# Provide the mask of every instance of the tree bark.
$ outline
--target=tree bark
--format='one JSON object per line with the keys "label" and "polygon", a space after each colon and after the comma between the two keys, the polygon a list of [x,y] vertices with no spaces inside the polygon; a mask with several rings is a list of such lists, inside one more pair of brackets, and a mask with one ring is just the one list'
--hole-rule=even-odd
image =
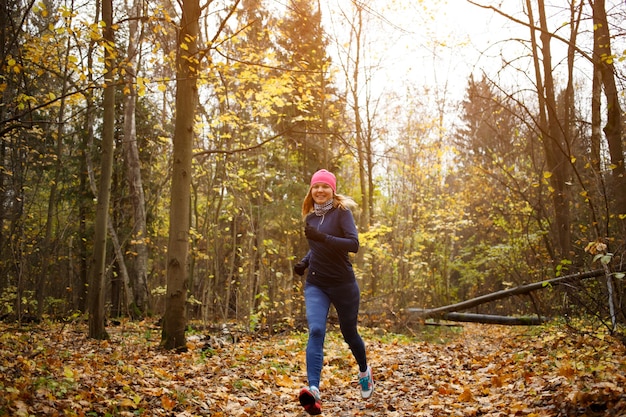
{"label": "tree bark", "polygon": [[408,309],[408,312],[418,314],[421,318],[438,317],[445,313],[462,311],[490,302],[516,295],[523,295],[549,286],[560,285],[576,281],[605,275],[605,270],[595,270],[588,272],[564,276],[538,282],[528,284],[505,290],[503,290],[477,297],[472,299],[446,306],[430,309]]}
{"label": "tree bark", "polygon": [[187,277],[189,268],[188,262],[192,157],[193,138],[195,113],[198,99],[197,79],[199,58],[197,42],[199,31],[200,6],[198,0],[182,0],[182,18],[178,38],[176,98],[176,115],[173,145],[173,168],[171,190],[170,222],[167,261],[167,279],[166,308],[162,330],[162,344],[164,348],[181,351],[186,350],[185,330],[186,326]]}
{"label": "tree bark", "polygon": [[[90,193],[89,185],[96,182],[91,176],[92,168],[90,149],[93,147],[96,108],[92,90],[86,90],[85,95],[86,107],[84,125],[83,129],[85,133],[82,138],[81,151],[79,193],[80,197],[79,210],[79,223],[78,227],[79,235],[78,244],[79,272],[72,290],[75,308],[77,308],[82,312],[87,312],[89,292],[89,255],[87,245],[87,220],[91,211],[94,193]],[[87,52],[87,75],[90,85],[95,85],[94,78],[94,56],[96,52],[97,45],[96,41],[92,39],[89,44]],[[96,2],[95,20],[94,24],[98,24],[101,2]]]}
{"label": "tree bark", "polygon": [[461,313],[450,312],[442,315],[440,319],[461,322],[468,322],[488,324],[515,325],[540,325],[546,320],[541,317],[513,317],[494,315],[483,314]]}
{"label": "tree bark", "polygon": [[538,124],[545,155],[548,173],[548,181],[551,187],[552,198],[555,222],[553,229],[558,245],[558,250],[553,261],[557,262],[569,256],[570,244],[570,225],[569,200],[565,184],[567,180],[567,168],[569,164],[568,148],[564,142],[563,130],[558,118],[551,64],[551,35],[547,29],[547,22],[543,0],[539,0],[537,5],[539,13],[541,49],[538,45],[531,1],[526,1],[530,23],[531,40],[539,106],[540,120]]}
{"label": "tree bark", "polygon": [[69,38],[67,48],[64,58],[61,97],[57,119],[58,121],[56,132],[56,156],[54,168],[54,178],[50,186],[50,191],[48,199],[45,233],[40,253],[41,259],[41,270],[39,274],[36,291],[37,295],[37,316],[41,317],[44,311],[44,302],[48,279],[50,259],[56,252],[53,247],[53,224],[55,220],[58,191],[58,185],[60,181],[63,161],[63,137],[66,102],[65,97],[67,89],[69,53],[70,49]]}
{"label": "tree bark", "polygon": [[362,49],[363,25],[362,17],[363,11],[362,6],[356,2],[354,3],[355,13],[355,20],[351,26],[354,55],[351,60],[353,62],[352,79],[350,90],[352,97],[352,109],[354,114],[355,130],[355,140],[357,152],[357,158],[359,177],[359,183],[361,194],[361,212],[359,222],[359,230],[364,233],[368,230],[370,223],[370,209],[368,181],[367,172],[367,148],[365,142],[365,133],[363,127],[363,121],[361,117],[361,107],[359,101],[360,77],[360,70]]}
{"label": "tree bark", "polygon": [[114,46],[114,35],[112,23],[113,17],[112,0],[103,0],[102,5],[103,22],[105,26],[103,30],[104,41],[109,44],[104,47],[105,69],[105,82],[103,104],[103,126],[101,156],[101,175],[98,194],[94,238],[94,251],[91,268],[89,292],[89,337],[96,339],[107,339],[108,335],[105,328],[105,268],[107,231],[109,203],[111,187],[114,146],[115,100],[115,87],[113,83],[113,77],[114,55],[108,50]]}
{"label": "tree bark", "polygon": [[[607,139],[611,164],[613,183],[611,187],[616,215],[626,215],[626,173],[622,140],[622,115],[619,98],[619,92],[616,85],[612,53],[611,49],[610,36],[605,7],[605,0],[595,0],[592,2],[594,29],[594,78],[599,77],[602,82],[607,103],[607,122],[603,129]],[[621,232],[624,233],[624,222],[621,222],[622,226]]]}
{"label": "tree bark", "polygon": [[132,209],[133,229],[131,246],[135,255],[130,275],[130,287],[126,288],[126,308],[133,302],[134,306],[131,314],[135,311],[140,314],[146,314],[148,297],[147,273],[148,255],[145,201],[136,129],[136,118],[135,114],[137,97],[136,80],[136,72],[139,65],[139,59],[138,46],[140,38],[138,18],[141,12],[139,1],[134,1],[130,13],[131,19],[129,23],[129,40],[127,50],[125,105],[124,132],[123,150],[125,158],[127,179]]}

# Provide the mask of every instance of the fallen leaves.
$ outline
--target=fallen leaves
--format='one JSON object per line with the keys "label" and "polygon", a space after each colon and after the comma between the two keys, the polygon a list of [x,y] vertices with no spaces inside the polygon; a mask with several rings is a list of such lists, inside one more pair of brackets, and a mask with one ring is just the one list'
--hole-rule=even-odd
{"label": "fallen leaves", "polygon": [[[86,338],[87,329],[54,324],[18,330],[0,323],[0,416],[62,415],[67,416],[260,416],[265,415],[306,416],[296,400],[298,390],[306,383],[305,358],[306,334],[295,334],[266,338],[242,336],[235,342],[207,343],[208,335],[190,334],[187,353],[176,354],[161,350],[154,330],[149,323],[128,323],[110,329],[111,341],[95,341]],[[427,342],[377,331],[363,330],[376,383],[375,395],[365,402],[359,395],[354,360],[335,328],[328,333],[321,391],[324,415],[345,417],[350,416],[617,416],[626,414],[626,356],[623,345],[610,339],[571,333],[558,328],[514,328],[501,326],[467,325],[444,343]]]}

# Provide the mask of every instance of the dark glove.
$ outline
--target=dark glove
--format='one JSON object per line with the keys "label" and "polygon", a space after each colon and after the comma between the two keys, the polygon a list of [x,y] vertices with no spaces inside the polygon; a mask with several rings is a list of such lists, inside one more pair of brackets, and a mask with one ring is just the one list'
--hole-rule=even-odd
{"label": "dark glove", "polygon": [[295,273],[298,275],[303,276],[307,266],[304,262],[299,262],[295,264],[293,268]]}
{"label": "dark glove", "polygon": [[307,224],[305,228],[305,236],[309,239],[314,241],[323,242],[326,240],[327,235],[319,231],[315,228]]}

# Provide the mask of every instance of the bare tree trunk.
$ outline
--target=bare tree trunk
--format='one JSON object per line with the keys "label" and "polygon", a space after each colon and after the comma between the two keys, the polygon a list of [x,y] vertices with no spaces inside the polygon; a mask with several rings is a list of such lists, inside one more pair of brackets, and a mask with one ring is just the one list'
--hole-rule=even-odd
{"label": "bare tree trunk", "polygon": [[103,20],[105,25],[103,32],[104,40],[109,44],[104,48],[105,64],[106,72],[103,105],[104,114],[103,119],[101,175],[98,194],[94,239],[94,253],[91,267],[89,293],[89,337],[96,339],[107,339],[108,335],[105,328],[105,291],[105,269],[107,226],[109,218],[108,214],[112,174],[114,146],[115,98],[115,87],[113,83],[113,55],[108,49],[114,45],[114,35],[112,23],[113,12],[112,0],[103,0],[102,5]]}
{"label": "bare tree trunk", "polygon": [[[592,85],[591,110],[591,152],[590,161],[595,175],[600,176],[601,174],[601,142],[602,138],[601,131],[601,107],[602,79],[601,72],[599,69],[599,63],[594,62]],[[594,36],[593,47],[594,51],[598,51],[600,47],[599,43],[600,39],[594,31]]]}
{"label": "bare tree trunk", "polygon": [[[611,49],[610,36],[604,0],[596,0],[590,3],[593,8],[594,36],[594,80],[598,77],[602,82],[607,103],[607,122],[603,130],[607,139],[611,163],[613,182],[611,186],[616,216],[626,214],[626,174],[622,136],[622,117],[619,99],[619,94],[615,80],[615,74]],[[625,222],[621,222],[622,229],[619,234],[623,235]]]}
{"label": "bare tree trunk", "polygon": [[354,47],[354,55],[352,58],[353,67],[352,74],[352,84],[350,88],[353,102],[352,105],[355,121],[355,139],[357,151],[357,158],[359,177],[359,182],[362,199],[361,204],[361,214],[359,224],[360,231],[367,231],[369,224],[369,209],[370,207],[368,195],[366,164],[366,150],[364,144],[364,135],[359,102],[359,88],[360,66],[362,31],[363,26],[362,19],[362,8],[358,3],[354,2],[356,22],[352,22],[352,28]]}
{"label": "bare tree trunk", "polygon": [[40,253],[41,259],[41,270],[39,274],[36,290],[37,294],[37,312],[39,318],[43,314],[44,302],[49,272],[50,257],[55,253],[52,247],[52,243],[53,225],[56,211],[58,188],[58,184],[60,180],[63,158],[63,124],[66,102],[64,98],[67,90],[68,65],[70,48],[69,45],[70,40],[68,37],[64,66],[63,64],[64,72],[62,81],[61,100],[57,119],[58,121],[56,133],[56,157],[54,169],[54,179],[50,187],[50,193],[48,199],[48,203],[45,233]]}
{"label": "bare tree trunk", "polygon": [[[81,312],[86,312],[87,308],[89,281],[89,271],[88,252],[86,240],[87,232],[87,220],[93,199],[92,195],[89,192],[89,183],[95,185],[95,178],[93,182],[89,172],[93,172],[91,161],[90,149],[94,141],[95,109],[93,98],[93,94],[91,90],[85,91],[86,106],[84,130],[85,134],[82,141],[82,159],[80,163],[81,172],[80,179],[79,227],[78,251],[79,261],[79,273],[72,292],[74,296],[74,303]],[[87,53],[87,72],[90,85],[94,85],[94,56],[97,45],[95,40],[92,40],[89,45]],[[96,2],[95,23],[99,21],[101,2]],[[92,191],[96,191],[94,186]]]}
{"label": "bare tree trunk", "polygon": [[[122,283],[122,295],[125,300],[123,311],[127,312],[127,308],[132,299],[132,295],[130,285],[130,280],[123,251],[115,228],[114,227],[112,219],[107,215],[107,221],[106,228],[112,243],[115,256],[115,260],[118,264],[120,280]],[[92,194],[97,198],[99,193],[94,171],[93,162],[90,156],[86,156],[86,168],[91,189]],[[93,131],[89,136],[89,148],[93,147]],[[90,120],[89,130],[93,130],[93,120]],[[106,266],[105,268],[105,276],[106,274]]]}
{"label": "bare tree trunk", "polygon": [[[9,246],[7,237],[5,235],[5,220],[7,217],[5,199],[4,194],[0,198],[0,257],[8,257],[8,252],[5,252]],[[5,49],[6,36],[5,32],[9,29],[7,15],[6,13],[0,13],[0,62],[4,63],[6,58],[7,52]],[[8,98],[3,93],[0,97],[0,120],[6,120],[6,101]],[[0,161],[5,161],[7,154],[7,144],[3,139],[0,143]],[[0,172],[0,190],[6,190],[7,176],[4,172]],[[9,285],[3,281],[7,275],[6,271],[3,266],[0,270],[1,278],[0,283],[1,288],[5,288]],[[6,10],[6,0],[0,0],[0,6],[2,10]],[[4,70],[0,69],[0,74],[4,77]]]}
{"label": "bare tree trunk", "polygon": [[[569,199],[566,188],[567,175],[569,164],[569,148],[565,142],[562,126],[559,121],[555,96],[551,64],[551,36],[548,30],[544,4],[543,0],[538,0],[538,7],[541,32],[540,36],[542,44],[540,49],[537,44],[533,20],[532,5],[530,0],[526,0],[530,22],[534,64],[536,75],[540,117],[539,127],[542,134],[542,141],[549,175],[548,179],[552,188],[551,192],[555,217],[554,231],[558,244],[557,261],[569,256],[570,246],[570,228]],[[538,54],[541,49],[541,58]]]}
{"label": "bare tree trunk", "polygon": [[539,0],[540,25],[543,29],[541,33],[544,77],[545,83],[545,94],[548,118],[548,129],[549,137],[545,139],[550,142],[551,149],[547,156],[552,182],[554,188],[553,197],[555,216],[560,253],[561,258],[569,258],[570,244],[570,217],[569,198],[566,187],[568,179],[569,155],[569,148],[564,135],[564,129],[559,121],[552,70],[551,57],[551,36],[547,29],[547,20],[543,0]]}
{"label": "bare tree trunk", "polygon": [[139,58],[138,47],[141,36],[138,29],[142,1],[135,0],[129,14],[132,18],[129,22],[129,41],[127,50],[126,83],[124,131],[123,149],[125,158],[127,178],[132,206],[133,232],[131,246],[135,255],[132,272],[129,276],[130,280],[130,286],[127,290],[127,306],[134,302],[134,311],[143,315],[147,310],[148,293],[147,278],[148,248],[146,240],[147,233],[145,203],[145,199],[142,181],[140,160],[137,142],[135,109],[137,100],[136,79],[136,72],[139,65]]}
{"label": "bare tree trunk", "polygon": [[169,237],[167,261],[167,279],[166,308],[162,330],[162,346],[167,349],[186,350],[185,328],[186,324],[187,277],[188,273],[189,225],[193,137],[194,118],[198,99],[197,78],[199,63],[197,40],[199,32],[199,22],[200,11],[199,0],[182,0],[182,18],[178,37],[176,111],[173,153],[173,172],[172,176]]}
{"label": "bare tree trunk", "polygon": [[461,322],[470,322],[486,324],[496,324],[513,326],[522,325],[524,326],[539,325],[543,323],[545,319],[541,317],[532,317],[528,316],[522,317],[512,317],[495,315],[464,313],[458,313],[453,312],[449,313],[444,313],[440,319]]}

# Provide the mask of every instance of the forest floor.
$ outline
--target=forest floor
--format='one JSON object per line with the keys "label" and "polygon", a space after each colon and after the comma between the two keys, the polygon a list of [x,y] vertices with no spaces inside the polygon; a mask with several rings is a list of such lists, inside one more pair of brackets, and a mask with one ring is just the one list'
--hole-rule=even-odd
{"label": "forest floor", "polygon": [[[153,323],[125,322],[109,329],[110,341],[88,340],[86,325],[49,323],[28,327],[0,323],[0,416],[297,416],[307,416],[296,400],[299,389],[305,385],[305,357],[306,333],[295,333],[265,337],[248,335],[189,333],[187,353],[174,353],[159,349],[160,331]],[[354,360],[335,327],[330,326],[326,344],[322,388],[322,416],[626,416],[626,352],[623,344],[597,330],[585,333],[562,326],[519,327],[467,324],[460,327],[421,326],[411,336],[388,333],[380,329],[362,329],[376,385],[372,399],[362,401],[358,388]]]}

